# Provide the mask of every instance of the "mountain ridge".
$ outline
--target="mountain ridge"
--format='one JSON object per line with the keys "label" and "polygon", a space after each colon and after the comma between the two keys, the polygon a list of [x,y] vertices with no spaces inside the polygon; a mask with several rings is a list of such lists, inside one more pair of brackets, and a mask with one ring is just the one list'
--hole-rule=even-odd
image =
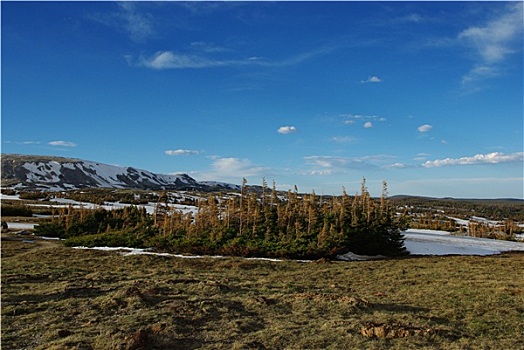
{"label": "mountain ridge", "polygon": [[105,164],[100,162],[65,157],[11,154],[1,154],[1,172],[2,185],[14,186],[31,190],[38,190],[57,191],[97,187],[106,188],[161,190],[197,190],[208,191],[224,189],[230,189],[235,190],[240,189],[238,185],[209,181],[199,182],[190,176],[182,173],[173,175],[163,174],[158,174],[142,169]]}
{"label": "mountain ridge", "polygon": [[[94,161],[83,160],[78,158],[55,156],[15,154],[1,153],[1,186],[25,190],[58,191],[91,188],[137,189],[154,190],[198,190],[208,192],[229,190],[238,191],[242,189],[240,185],[214,181],[198,181],[187,174],[182,173],[173,175],[163,174],[158,174],[138,168],[110,165]],[[394,202],[412,201],[416,200],[442,202],[446,201],[493,202],[508,202],[523,203],[524,199],[516,198],[496,198],[492,199],[472,198],[432,197],[400,194],[388,197]],[[257,184],[247,186],[252,190],[261,192],[263,188]]]}

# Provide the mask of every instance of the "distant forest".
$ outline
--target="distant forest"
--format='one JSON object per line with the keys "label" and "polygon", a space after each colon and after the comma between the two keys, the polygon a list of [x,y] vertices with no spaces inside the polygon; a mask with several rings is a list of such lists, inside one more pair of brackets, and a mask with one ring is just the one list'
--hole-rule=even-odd
{"label": "distant forest", "polygon": [[[395,206],[397,211],[410,218],[410,228],[441,230],[463,234],[475,237],[515,240],[515,234],[524,233],[524,201],[513,199],[454,199],[450,198],[440,199],[421,197],[398,196],[390,199],[391,203]],[[468,220],[468,225],[459,224],[456,219]]]}
{"label": "distant forest", "polygon": [[240,193],[230,193],[226,195],[208,194],[206,198],[198,199],[196,212],[184,214],[170,206],[169,194],[165,192],[158,197],[155,212],[151,215],[143,208],[132,206],[121,209],[107,210],[100,208],[95,210],[64,208],[53,211],[51,221],[36,226],[34,234],[64,238],[67,246],[119,246],[146,247],[179,253],[312,259],[317,258],[332,258],[336,255],[350,251],[357,254],[396,256],[406,254],[401,231],[408,227],[407,218],[397,214],[387,199],[387,185],[384,181],[382,197],[374,200],[368,192],[364,179],[359,193],[349,197],[344,188],[342,196],[321,197],[313,193],[301,195],[296,188],[283,195],[276,192],[275,185],[270,189],[265,181],[259,190],[250,190],[244,179]]}

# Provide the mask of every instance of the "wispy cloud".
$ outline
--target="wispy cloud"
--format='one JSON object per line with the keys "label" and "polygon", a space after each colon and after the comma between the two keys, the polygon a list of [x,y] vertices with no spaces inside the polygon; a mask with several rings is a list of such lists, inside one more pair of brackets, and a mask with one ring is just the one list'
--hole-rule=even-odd
{"label": "wispy cloud", "polygon": [[330,175],[336,173],[345,173],[352,170],[379,170],[387,166],[386,162],[395,157],[384,155],[373,155],[375,156],[353,157],[321,156],[310,156],[304,157],[306,164],[314,166],[314,168],[308,173],[312,175]]}
{"label": "wispy cloud", "polygon": [[505,60],[507,56],[519,50],[522,50],[523,12],[523,2],[515,2],[507,5],[504,11],[485,23],[477,26],[472,26],[462,31],[458,36],[458,40],[472,50],[477,62],[469,72],[465,74],[462,80],[463,86],[468,86],[473,83],[499,75],[498,65]]}
{"label": "wispy cloud", "polygon": [[199,155],[200,152],[196,150],[176,149],[178,150],[167,150],[164,152],[166,155],[173,156],[184,156],[195,155]]}
{"label": "wispy cloud", "polygon": [[140,10],[135,2],[123,1],[116,2],[117,10],[107,13],[96,13],[88,15],[88,19],[101,23],[107,26],[115,28],[128,34],[131,39],[135,41],[143,41],[154,34],[153,26],[154,22],[154,17],[149,13]]}
{"label": "wispy cloud", "polygon": [[427,158],[431,155],[427,153],[418,153],[415,158],[412,158],[416,161],[420,161],[427,160]]}
{"label": "wispy cloud", "polygon": [[397,162],[395,163],[384,166],[385,169],[403,169],[408,168],[413,166],[403,163]]}
{"label": "wispy cloud", "polygon": [[119,2],[118,4],[122,11],[118,13],[118,17],[122,20],[124,28],[130,35],[134,40],[142,40],[150,36],[154,33],[153,28],[153,24],[154,20],[151,14],[139,12],[136,8],[136,4],[132,2]]}
{"label": "wispy cloud", "polygon": [[482,25],[470,27],[466,29],[459,34],[458,38],[465,41],[469,45],[476,50],[478,54],[485,63],[494,63],[503,60],[507,54],[514,52],[514,49],[511,44],[514,40],[518,38],[518,34],[522,31],[523,4],[519,2],[508,5],[506,11],[496,18]]}
{"label": "wispy cloud", "polygon": [[288,134],[297,132],[297,130],[295,126],[281,126],[277,131],[278,133],[283,134]]}
{"label": "wispy cloud", "polygon": [[357,140],[353,137],[345,136],[335,136],[331,138],[334,142],[341,143],[351,143],[356,141]]}
{"label": "wispy cloud", "polygon": [[364,128],[371,128],[374,126],[373,122],[381,122],[386,121],[386,118],[373,115],[369,116],[367,115],[363,115],[355,114],[357,115],[349,114],[344,114],[340,116],[344,117],[343,124],[350,125],[354,124],[358,121],[361,121]]}
{"label": "wispy cloud", "polygon": [[2,142],[5,144],[10,144],[25,145],[40,144],[40,142],[38,141],[6,141],[8,140]]}
{"label": "wispy cloud", "polygon": [[425,125],[422,125],[417,128],[419,132],[424,133],[424,132],[428,132],[433,128],[432,126],[428,124],[423,124]]}
{"label": "wispy cloud", "polygon": [[411,13],[404,16],[395,18],[393,21],[395,22],[406,23],[420,23],[425,21],[428,19],[423,16],[417,13]]}
{"label": "wispy cloud", "polygon": [[361,83],[381,83],[383,80],[377,76],[370,76],[365,80],[361,80]]}
{"label": "wispy cloud", "polygon": [[230,61],[210,60],[197,55],[178,54],[171,51],[160,51],[149,57],[145,57],[143,56],[139,57],[137,65],[143,67],[159,70],[168,69],[202,68],[206,68],[238,64],[240,63],[234,63]]}
{"label": "wispy cloud", "polygon": [[470,157],[452,158],[439,159],[431,161],[426,161],[423,165],[423,167],[429,168],[447,166],[468,165],[491,164],[507,163],[518,162],[523,162],[524,158],[524,152],[519,152],[510,154],[506,154],[498,152],[495,152],[487,154],[478,154]]}
{"label": "wispy cloud", "polygon": [[217,2],[207,1],[183,1],[179,2],[174,2],[178,5],[184,8],[189,11],[194,15],[200,15],[209,14],[226,10],[230,9],[230,8],[238,5],[234,2],[218,1]]}
{"label": "wispy cloud", "polygon": [[226,52],[230,50],[226,48],[213,43],[201,41],[196,41],[198,42],[191,42],[190,47],[191,45],[191,48],[196,50],[208,53],[211,53]]}
{"label": "wispy cloud", "polygon": [[259,56],[249,56],[246,58],[224,59],[217,59],[208,55],[221,49],[221,52],[228,51],[226,48],[215,47],[205,43],[196,44],[207,50],[207,56],[204,54],[200,55],[196,54],[178,53],[169,50],[163,51],[159,51],[150,56],[139,56],[136,62],[132,55],[127,55],[126,59],[129,65],[154,69],[158,70],[169,69],[207,68],[222,67],[254,66],[271,67],[283,67],[296,65],[320,55],[327,54],[336,48],[324,47],[278,60],[272,60],[263,58]]}
{"label": "wispy cloud", "polygon": [[498,76],[500,71],[497,67],[491,66],[487,66],[479,64],[474,66],[470,71],[463,76],[461,82],[463,87],[467,87],[471,90],[477,90],[477,88],[473,87],[472,84],[481,81],[485,79],[494,77]]}
{"label": "wispy cloud", "polygon": [[48,144],[52,146],[69,147],[74,147],[78,146],[76,143],[68,141],[63,141],[59,140],[61,141],[52,141],[48,143]]}

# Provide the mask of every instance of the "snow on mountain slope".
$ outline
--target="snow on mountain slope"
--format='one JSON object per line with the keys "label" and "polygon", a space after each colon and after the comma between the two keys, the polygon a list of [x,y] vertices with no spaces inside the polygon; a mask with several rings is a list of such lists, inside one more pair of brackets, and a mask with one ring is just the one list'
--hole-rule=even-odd
{"label": "snow on mountain slope", "polygon": [[139,189],[165,190],[198,189],[207,189],[207,185],[201,184],[186,174],[166,175],[157,174],[144,170],[128,167],[123,167],[76,159],[55,157],[14,155],[2,154],[2,182],[21,183],[26,187],[32,189],[59,190],[76,189],[90,187],[126,188]]}
{"label": "snow on mountain slope", "polygon": [[224,189],[241,191],[241,186],[222,182],[212,181],[200,181],[202,182],[198,182],[203,185],[212,187],[217,188]]}

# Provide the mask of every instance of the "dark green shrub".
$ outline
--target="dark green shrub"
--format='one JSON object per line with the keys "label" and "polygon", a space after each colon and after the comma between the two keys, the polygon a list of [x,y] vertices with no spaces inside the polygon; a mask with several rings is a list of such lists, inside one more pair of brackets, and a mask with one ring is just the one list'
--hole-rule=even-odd
{"label": "dark green shrub", "polygon": [[34,230],[34,234],[37,236],[53,237],[58,238],[62,238],[62,239],[66,237],[66,232],[65,227],[61,224],[57,222],[54,222],[50,223],[42,223],[38,225],[35,226]]}
{"label": "dark green shrub", "polygon": [[110,232],[106,233],[85,235],[67,238],[63,243],[68,246],[105,247],[121,247],[144,248],[144,242],[135,234],[123,232]]}
{"label": "dark green shrub", "polygon": [[23,205],[2,205],[1,210],[2,217],[3,216],[16,216],[27,217],[31,217],[33,214],[32,210],[27,206]]}

